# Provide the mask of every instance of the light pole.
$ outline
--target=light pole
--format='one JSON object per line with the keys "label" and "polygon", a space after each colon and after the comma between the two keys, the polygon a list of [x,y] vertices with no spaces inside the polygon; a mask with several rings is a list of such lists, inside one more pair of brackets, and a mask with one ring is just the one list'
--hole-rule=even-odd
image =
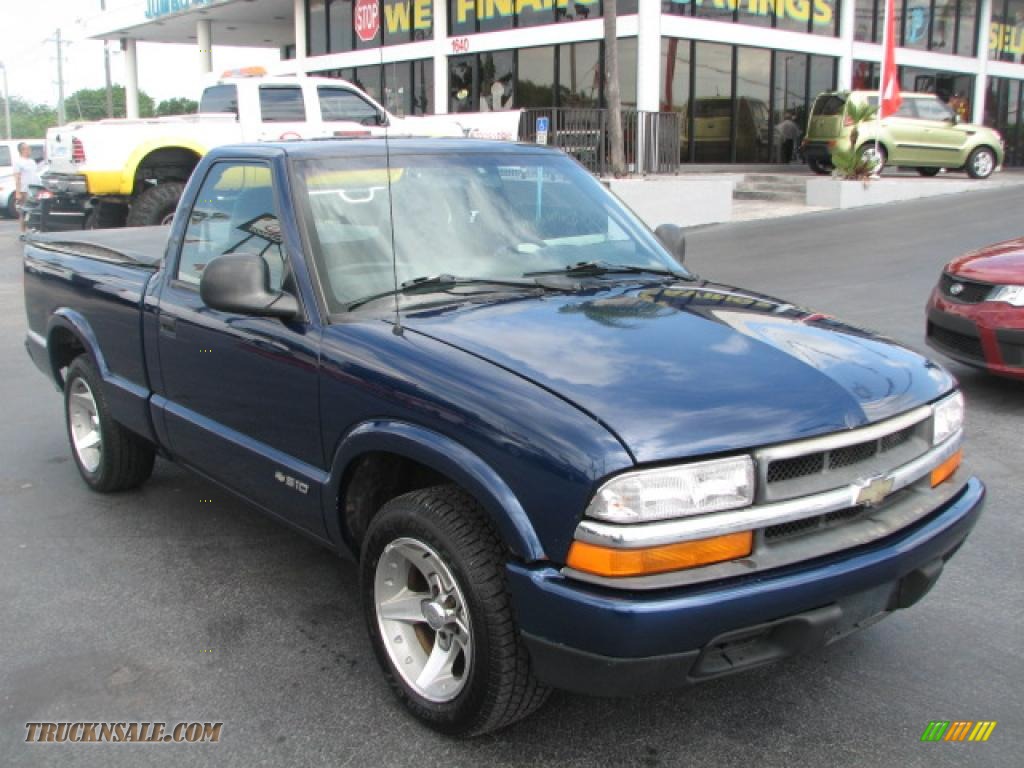
{"label": "light pole", "polygon": [[3,72],[4,111],[6,135],[7,140],[11,140],[12,136],[8,85],[7,78],[7,71],[3,62],[0,62],[0,68]]}

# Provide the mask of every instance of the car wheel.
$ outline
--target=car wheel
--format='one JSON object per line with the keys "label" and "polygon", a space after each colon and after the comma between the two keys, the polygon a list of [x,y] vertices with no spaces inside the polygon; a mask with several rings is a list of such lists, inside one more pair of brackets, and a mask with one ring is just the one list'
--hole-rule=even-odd
{"label": "car wheel", "polygon": [[932,177],[937,176],[941,169],[937,168],[930,168],[920,167],[916,169],[920,176],[927,177]]}
{"label": "car wheel", "polygon": [[132,203],[126,222],[128,227],[165,225],[170,223],[184,190],[184,182],[164,182],[148,189],[136,196]]}
{"label": "car wheel", "polygon": [[971,152],[966,165],[966,170],[969,176],[976,179],[986,179],[994,172],[996,165],[996,158],[994,153],[989,147],[979,147]]}
{"label": "car wheel", "polygon": [[101,380],[90,358],[86,355],[80,355],[69,365],[64,387],[66,424],[73,457],[84,480],[92,489],[101,492],[111,492],[133,488],[143,483],[152,473],[155,457],[154,447],[147,441],[126,429],[111,417],[101,389]]}
{"label": "car wheel", "polygon": [[360,566],[364,612],[373,648],[394,692],[410,713],[429,727],[449,735],[471,736],[499,729],[532,713],[544,703],[549,692],[532,674],[529,657],[516,626],[504,577],[505,551],[476,501],[455,486],[440,486],[403,495],[387,503],[371,521],[362,546]]}
{"label": "car wheel", "polygon": [[808,159],[807,162],[808,166],[813,173],[820,175],[828,175],[831,171],[831,167],[827,164],[815,159]]}
{"label": "car wheel", "polygon": [[8,199],[4,208],[4,214],[7,218],[14,219],[18,218],[17,203],[16,193],[12,192]]}
{"label": "car wheel", "polygon": [[871,163],[874,174],[881,174],[885,167],[887,162],[887,154],[884,146],[880,144],[876,145],[872,142],[866,144],[861,147],[859,155],[861,160],[866,163]]}
{"label": "car wheel", "polygon": [[105,204],[98,204],[92,208],[86,216],[83,226],[84,229],[96,229],[117,228],[123,226],[124,222],[124,208],[120,206]]}

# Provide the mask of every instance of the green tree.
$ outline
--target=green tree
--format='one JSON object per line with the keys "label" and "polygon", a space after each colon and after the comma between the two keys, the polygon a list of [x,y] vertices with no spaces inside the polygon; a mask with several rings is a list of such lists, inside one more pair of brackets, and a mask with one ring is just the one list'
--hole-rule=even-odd
{"label": "green tree", "polygon": [[[11,126],[11,134],[13,138],[43,138],[48,128],[54,126],[57,122],[55,109],[47,105],[35,104],[13,96],[10,100]],[[0,99],[0,109],[2,109],[2,99]]]}
{"label": "green tree", "polygon": [[198,112],[198,102],[194,100],[182,97],[176,97],[166,100],[160,101],[156,107],[155,112],[156,116],[166,116],[175,115],[194,114]]}
{"label": "green tree", "polygon": [[[65,112],[69,122],[83,120],[87,121],[103,119],[107,117],[106,106],[106,93],[103,87],[93,89],[82,89],[71,94],[65,101]],[[114,117],[125,117],[126,113],[125,102],[125,87],[116,84],[112,89],[113,95]],[[139,111],[140,117],[152,117],[154,113],[154,99],[140,89],[139,94]]]}

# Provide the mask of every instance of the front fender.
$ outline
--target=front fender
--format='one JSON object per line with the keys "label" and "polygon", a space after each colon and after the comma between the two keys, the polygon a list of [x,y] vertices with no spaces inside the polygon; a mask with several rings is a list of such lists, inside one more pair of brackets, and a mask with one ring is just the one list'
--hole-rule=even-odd
{"label": "front fender", "polygon": [[468,449],[450,438],[419,426],[400,421],[377,420],[363,423],[348,432],[336,452],[327,488],[323,496],[325,522],[330,538],[343,548],[344,538],[337,502],[346,471],[358,457],[369,452],[382,451],[407,457],[451,478],[479,501],[505,543],[516,556],[527,562],[547,559],[539,539],[520,501],[494,469]]}

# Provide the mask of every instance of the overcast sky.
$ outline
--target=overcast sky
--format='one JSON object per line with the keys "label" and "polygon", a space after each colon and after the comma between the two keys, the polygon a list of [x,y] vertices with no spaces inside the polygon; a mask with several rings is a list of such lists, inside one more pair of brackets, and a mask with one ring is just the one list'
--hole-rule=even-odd
{"label": "overcast sky", "polygon": [[[0,59],[7,67],[9,94],[36,102],[57,104],[57,87],[56,46],[52,41],[59,26],[64,38],[70,42],[64,53],[65,96],[81,88],[96,88],[104,86],[103,43],[81,39],[76,20],[99,13],[100,0],[0,0]],[[196,98],[200,88],[198,55],[194,46],[138,43],[139,87],[158,101],[177,96]],[[267,64],[278,60],[278,49],[217,47],[214,41],[214,72],[241,66]],[[122,53],[112,53],[112,78],[115,83],[124,84],[124,58]],[[107,9],[143,3],[146,0],[107,0]],[[73,105],[68,104],[68,115],[74,116]]]}

